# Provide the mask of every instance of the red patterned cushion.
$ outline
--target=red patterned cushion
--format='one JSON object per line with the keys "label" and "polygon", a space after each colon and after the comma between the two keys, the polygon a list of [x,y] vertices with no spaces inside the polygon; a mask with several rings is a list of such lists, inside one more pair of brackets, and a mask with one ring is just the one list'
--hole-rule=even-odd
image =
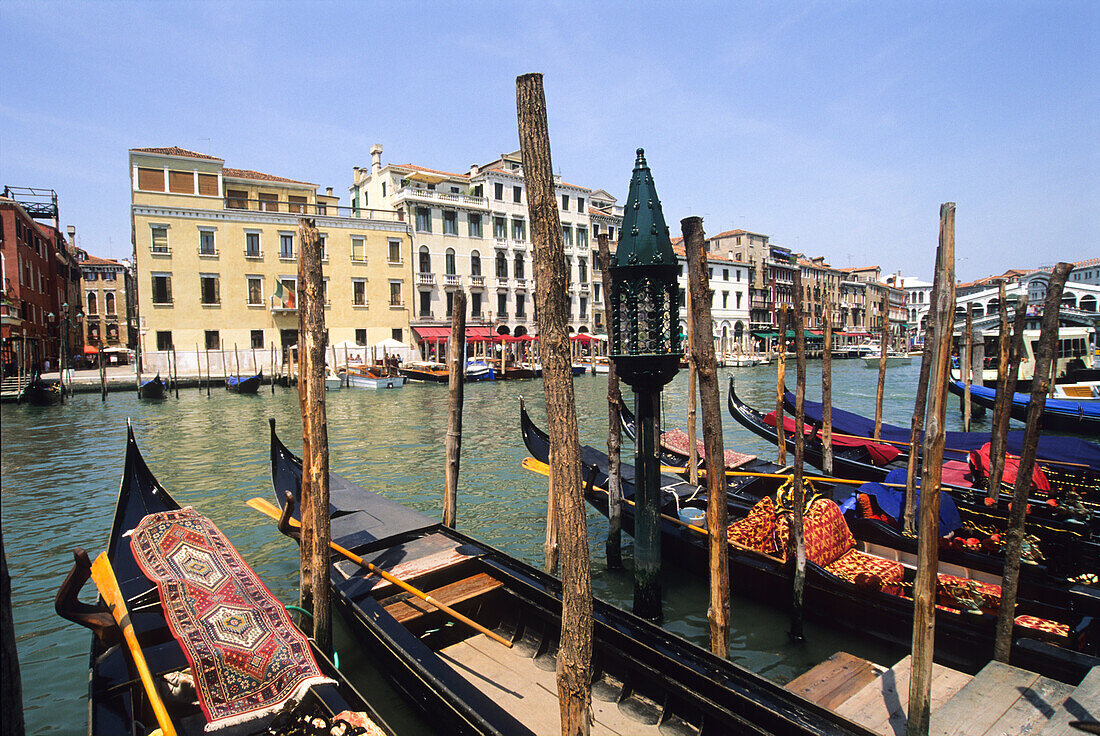
{"label": "red patterned cushion", "polygon": [[750,511],[744,518],[729,525],[727,532],[727,537],[729,542],[767,554],[771,552],[771,546],[776,522],[775,515],[776,508],[773,499],[765,495]]}
{"label": "red patterned cushion", "polygon": [[1001,589],[998,585],[940,573],[937,577],[937,599],[939,603],[950,607],[963,609],[976,610],[996,615],[1000,606],[1001,598]]}
{"label": "red patterned cushion", "polygon": [[[829,572],[854,584],[860,574],[876,577],[883,585],[897,585],[904,581],[904,568],[901,563],[861,552],[855,549],[850,549],[838,559],[825,567]],[[870,581],[863,577],[860,581],[865,584]]]}
{"label": "red patterned cushion", "polygon": [[1055,641],[1067,639],[1071,633],[1069,625],[1029,615],[1021,615],[1016,617],[1015,624],[1028,629],[1028,633],[1036,638]]}
{"label": "red patterned cushion", "polygon": [[[806,559],[822,566],[827,566],[855,547],[855,541],[837,504],[830,499],[820,498],[811,504],[804,516],[804,532]],[[789,531],[789,517],[785,515],[777,521],[775,535],[775,551],[780,558],[785,560]]]}

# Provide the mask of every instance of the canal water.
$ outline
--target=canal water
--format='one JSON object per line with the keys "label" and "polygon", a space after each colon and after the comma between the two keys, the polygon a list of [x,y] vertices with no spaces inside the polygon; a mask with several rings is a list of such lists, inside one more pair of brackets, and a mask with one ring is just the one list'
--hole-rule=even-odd
{"label": "canal water", "polygon": [[[296,452],[301,446],[297,390],[279,388],[248,396],[190,389],[164,402],[140,402],[131,393],[110,395],[105,403],[95,394],[77,395],[60,407],[3,404],[0,426],[0,514],[13,591],[13,603],[28,733],[86,733],[89,632],[54,615],[53,596],[72,565],[72,549],[83,546],[93,556],[105,548],[122,469],[127,418],[151,470],[181,504],[193,506],[215,520],[280,601],[296,601],[297,547],[266,519],[243,504],[251,496],[271,497],[267,418],[275,418],[284,442]],[[521,469],[526,454],[519,431],[519,397],[524,396],[535,420],[545,427],[541,380],[474,383],[466,386],[457,528],[541,568],[547,488],[546,479]],[[398,391],[339,390],[326,397],[332,469],[365,487],[434,516],[441,515],[448,395],[445,384],[410,384]],[[890,664],[905,652],[887,650],[811,622],[804,645],[788,642],[786,617],[779,611],[733,597],[730,659],[783,684],[839,649]],[[734,374],[740,396],[756,407],[774,407],[775,366],[720,369],[725,447],[774,458],[775,448],[736,424],[725,409],[726,375]],[[706,578],[666,569],[663,576],[665,628],[706,647]],[[355,649],[345,631],[337,630],[337,648],[343,667],[396,726],[408,733],[425,732]],[[588,519],[595,595],[629,610],[632,596],[629,537],[623,554],[628,571],[607,571],[603,551],[607,521],[590,509]],[[873,416],[877,372],[858,360],[834,362],[834,403]],[[606,376],[575,378],[581,442],[606,449]],[[884,406],[886,421],[908,426],[920,360],[888,370]],[[663,392],[664,428],[685,425],[686,373],[682,372]],[[810,362],[807,397],[820,399],[820,361]],[[948,428],[959,428],[957,401],[949,401]],[[624,459],[634,451],[626,440]]]}

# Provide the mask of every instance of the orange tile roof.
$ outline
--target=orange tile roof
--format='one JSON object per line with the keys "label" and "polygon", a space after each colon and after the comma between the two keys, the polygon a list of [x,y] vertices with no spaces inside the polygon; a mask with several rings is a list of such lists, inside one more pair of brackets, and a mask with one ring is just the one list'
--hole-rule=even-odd
{"label": "orange tile roof", "polygon": [[470,178],[468,174],[461,174],[432,169],[412,164],[400,164],[394,166],[397,168],[405,168],[452,177],[466,179]]}
{"label": "orange tile roof", "polygon": [[223,161],[223,159],[177,147],[153,147],[151,148],[139,148],[129,149],[133,152],[155,154],[180,157],[192,158],[219,161]]}
{"label": "orange tile roof", "polygon": [[82,262],[83,264],[92,265],[102,265],[117,266],[121,267],[122,265],[118,260],[102,258],[88,254]]}
{"label": "orange tile roof", "polygon": [[276,176],[251,170],[245,170],[226,167],[222,169],[223,177],[287,183],[299,184],[315,188],[319,185],[313,183]]}

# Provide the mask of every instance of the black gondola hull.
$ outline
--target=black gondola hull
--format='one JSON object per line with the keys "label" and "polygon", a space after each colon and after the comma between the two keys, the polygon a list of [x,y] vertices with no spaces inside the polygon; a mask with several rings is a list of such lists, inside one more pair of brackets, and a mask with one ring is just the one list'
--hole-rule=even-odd
{"label": "black gondola hull", "polygon": [[140,385],[139,390],[139,398],[151,400],[164,399],[166,396],[166,387],[158,373],[154,378]]}

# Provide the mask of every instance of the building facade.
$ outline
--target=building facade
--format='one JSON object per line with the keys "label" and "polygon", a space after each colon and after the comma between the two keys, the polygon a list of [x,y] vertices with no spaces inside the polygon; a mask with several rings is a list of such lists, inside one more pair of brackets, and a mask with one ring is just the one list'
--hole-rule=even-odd
{"label": "building facade", "polygon": [[[708,248],[707,259],[708,276],[711,295],[712,332],[714,336],[716,351],[720,359],[731,355],[749,353],[751,348],[749,297],[751,279],[750,264],[733,260],[715,251],[712,241],[708,240],[704,246]],[[679,316],[681,332],[687,335],[687,260],[682,238],[673,238],[672,243],[679,267],[680,305]]]}
{"label": "building facade", "polygon": [[[382,164],[382,145],[371,146],[371,168],[356,168],[350,190],[353,209],[375,208],[395,214],[410,227],[413,255],[407,272],[414,285],[411,294],[411,325],[424,339],[448,325],[456,291],[467,292],[470,323],[487,327],[499,334],[521,335],[537,333],[534,299],[534,264],[525,187],[519,151],[503,155],[485,165],[472,165],[467,173],[445,172],[416,165]],[[623,211],[609,193],[567,183],[554,177],[569,275],[570,328],[578,333],[606,331],[595,237],[603,231],[615,242]]]}
{"label": "building facade", "polygon": [[352,341],[368,346],[389,338],[410,342],[408,302],[412,293],[408,265],[413,261],[409,231],[399,212],[340,207],[330,188],[322,195],[315,184],[253,171],[225,167],[223,159],[174,147],[130,149],[129,157],[132,197],[132,239],[139,320],[137,342],[141,351],[215,349],[288,347],[297,344],[298,319],[296,305],[298,231],[300,217],[312,217],[322,237],[326,324],[330,342]]}
{"label": "building facade", "polygon": [[83,307],[83,344],[85,354],[91,355],[101,351],[109,355],[109,362],[118,363],[128,361],[130,351],[137,347],[137,335],[136,306],[133,284],[133,276],[129,263],[90,255],[78,248],[77,256],[81,273],[81,296]]}

